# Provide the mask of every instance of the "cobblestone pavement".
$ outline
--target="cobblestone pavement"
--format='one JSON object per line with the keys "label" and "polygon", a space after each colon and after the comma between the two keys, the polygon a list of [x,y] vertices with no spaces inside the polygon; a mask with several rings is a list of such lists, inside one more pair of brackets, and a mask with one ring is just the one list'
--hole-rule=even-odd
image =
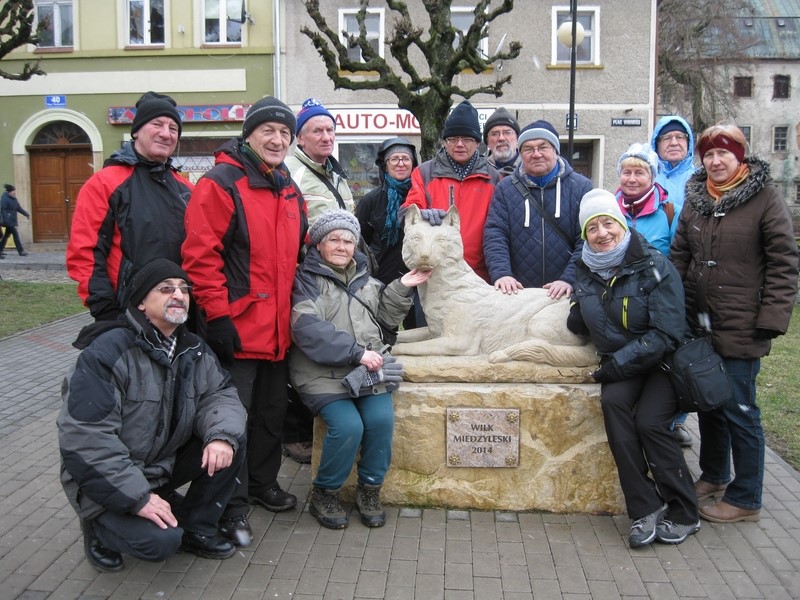
{"label": "cobblestone pavement", "polygon": [[[280,473],[280,484],[300,498],[299,509],[275,514],[257,507],[251,516],[255,542],[225,561],[212,561],[181,553],[162,563],[147,563],[126,558],[126,569],[118,573],[97,573],[85,561],[78,521],[58,483],[59,461],[55,424],[61,379],[78,352],[69,345],[89,317],[83,314],[0,340],[0,547],[0,598],[29,600],[76,599],[175,599],[242,600],[269,599],[318,600],[383,598],[397,600],[637,599],[641,598],[800,599],[800,476],[771,452],[767,452],[764,503],[761,522],[726,525],[704,523],[699,533],[679,546],[657,545],[630,551],[625,542],[630,522],[626,517],[442,510],[388,507],[387,526],[373,530],[363,527],[353,512],[349,528],[335,532],[320,527],[303,506],[310,489],[311,469],[286,459]],[[690,468],[697,474],[696,446],[686,452]],[[696,420],[692,417],[688,423],[696,436]],[[11,270],[0,266],[3,278]]]}

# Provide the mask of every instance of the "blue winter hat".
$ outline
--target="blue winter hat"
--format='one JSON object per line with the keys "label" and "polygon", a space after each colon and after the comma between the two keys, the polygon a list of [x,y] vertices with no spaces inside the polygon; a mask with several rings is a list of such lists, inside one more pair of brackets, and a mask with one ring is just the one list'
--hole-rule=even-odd
{"label": "blue winter hat", "polygon": [[543,139],[552,145],[558,155],[560,152],[560,144],[558,134],[552,124],[544,120],[538,120],[529,124],[523,129],[518,138],[518,146],[520,149],[525,142],[538,139]]}
{"label": "blue winter hat", "polygon": [[299,134],[307,121],[313,117],[323,115],[331,119],[335,129],[336,122],[333,116],[320,101],[312,97],[305,100],[302,105],[300,110],[297,115],[297,124],[296,133]]}
{"label": "blue winter hat", "polygon": [[687,134],[689,133],[684,126],[679,120],[675,119],[667,123],[663,126],[659,132],[659,137],[665,134],[675,131],[682,133]]}
{"label": "blue winter hat", "polygon": [[659,166],[659,161],[658,156],[649,145],[638,143],[633,143],[620,157],[618,163],[618,175],[622,173],[623,162],[629,159],[634,158],[638,159],[646,163],[650,167],[652,181],[655,181],[658,174]]}

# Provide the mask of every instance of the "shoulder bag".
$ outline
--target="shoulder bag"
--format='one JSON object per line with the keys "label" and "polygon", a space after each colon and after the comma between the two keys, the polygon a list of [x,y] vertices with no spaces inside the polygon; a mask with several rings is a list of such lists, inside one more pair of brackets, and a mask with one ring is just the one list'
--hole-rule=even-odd
{"label": "shoulder bag", "polygon": [[716,353],[708,339],[703,336],[685,341],[671,354],[666,356],[661,366],[668,374],[675,391],[679,407],[682,412],[706,412],[715,409],[733,397],[732,387],[722,357]]}

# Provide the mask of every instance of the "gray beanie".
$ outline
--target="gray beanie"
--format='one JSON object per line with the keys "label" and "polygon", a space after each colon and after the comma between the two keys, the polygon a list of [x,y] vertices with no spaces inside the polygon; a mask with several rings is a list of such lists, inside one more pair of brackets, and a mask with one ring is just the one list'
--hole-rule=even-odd
{"label": "gray beanie", "polygon": [[309,230],[309,237],[312,244],[315,245],[319,244],[326,235],[331,232],[337,230],[346,230],[351,232],[357,241],[360,237],[360,224],[356,217],[351,213],[342,209],[331,209],[321,214],[316,220]]}
{"label": "gray beanie", "polygon": [[518,122],[506,108],[500,107],[495,112],[490,115],[485,124],[483,130],[483,139],[484,143],[488,143],[488,134],[491,129],[497,126],[507,126],[514,130],[516,135],[519,136],[520,132],[520,127]]}
{"label": "gray beanie", "polygon": [[552,124],[544,120],[537,120],[526,126],[521,132],[518,137],[518,145],[521,149],[523,144],[532,140],[542,139],[550,143],[553,147],[556,153],[560,155],[560,144],[558,134]]}
{"label": "gray beanie", "polygon": [[266,96],[252,105],[248,111],[243,124],[242,138],[247,139],[258,126],[266,122],[274,122],[286,125],[291,130],[291,140],[294,140],[296,124],[296,117],[290,108],[281,101],[271,96]]}
{"label": "gray beanie", "polygon": [[659,164],[659,157],[652,149],[649,144],[633,143],[620,157],[618,163],[618,176],[622,171],[622,163],[627,159],[632,158],[636,158],[648,164],[651,172],[652,180],[654,182],[658,174]]}
{"label": "gray beanie", "polygon": [[592,189],[584,195],[580,203],[579,214],[579,220],[581,227],[581,236],[585,241],[587,223],[598,216],[608,216],[618,221],[626,231],[628,228],[627,221],[623,215],[616,198],[614,194],[608,191],[601,189]]}

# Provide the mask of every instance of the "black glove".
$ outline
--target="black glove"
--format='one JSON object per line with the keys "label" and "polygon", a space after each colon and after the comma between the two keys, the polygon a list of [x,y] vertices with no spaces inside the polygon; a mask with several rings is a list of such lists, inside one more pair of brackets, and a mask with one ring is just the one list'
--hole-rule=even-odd
{"label": "black glove", "polygon": [[226,316],[207,322],[206,340],[208,344],[214,352],[219,360],[224,366],[229,367],[233,365],[235,351],[242,351],[241,341],[235,326],[230,318]]}
{"label": "black glove", "polygon": [[616,366],[613,360],[608,360],[600,366],[601,367],[591,374],[595,381],[599,383],[610,383],[620,381],[623,379],[619,370]]}
{"label": "black glove", "polygon": [[755,328],[755,335],[756,339],[765,340],[771,340],[776,338],[783,334],[782,332],[774,330],[761,328]]}
{"label": "black glove", "polygon": [[431,226],[441,226],[443,218],[446,214],[446,211],[439,209],[421,209],[420,214],[422,218],[428,221]]}
{"label": "black glove", "polygon": [[584,336],[588,336],[589,332],[581,313],[579,304],[575,303],[570,307],[570,311],[567,320],[566,325],[569,331],[577,335]]}

